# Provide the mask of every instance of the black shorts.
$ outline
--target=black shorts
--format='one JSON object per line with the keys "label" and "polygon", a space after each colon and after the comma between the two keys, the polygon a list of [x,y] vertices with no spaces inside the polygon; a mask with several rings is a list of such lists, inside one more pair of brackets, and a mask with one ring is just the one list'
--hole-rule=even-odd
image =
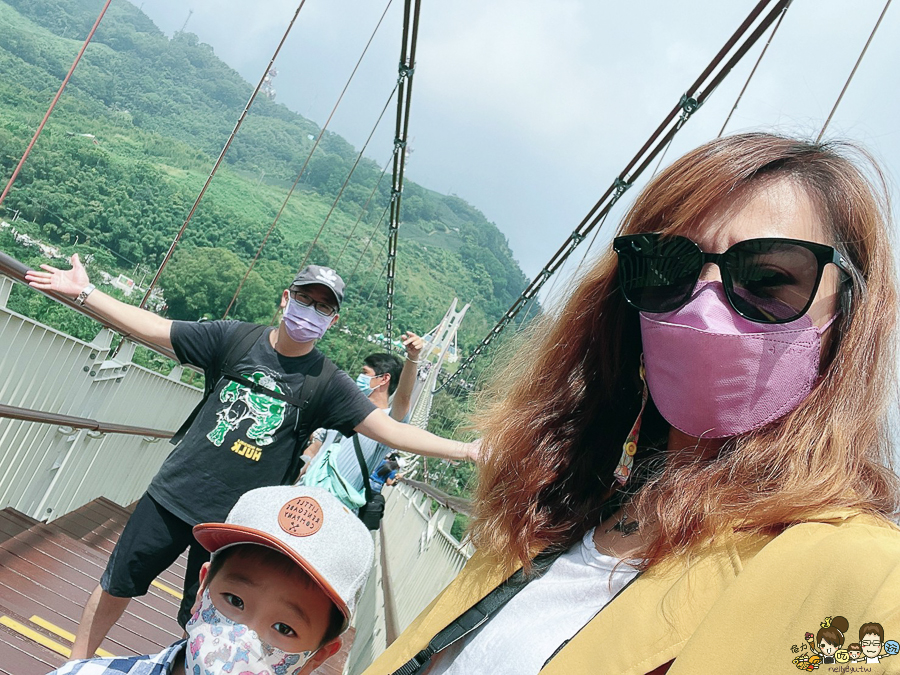
{"label": "black shorts", "polygon": [[172,514],[146,493],[138,503],[126,525],[110,557],[100,581],[101,589],[116,597],[130,598],[146,594],[152,581],[177,560],[185,549],[190,548],[187,564],[183,595],[177,618],[182,628],[191,617],[191,611],[199,586],[199,573],[203,563],[209,560],[210,554],[193,537],[192,526]]}

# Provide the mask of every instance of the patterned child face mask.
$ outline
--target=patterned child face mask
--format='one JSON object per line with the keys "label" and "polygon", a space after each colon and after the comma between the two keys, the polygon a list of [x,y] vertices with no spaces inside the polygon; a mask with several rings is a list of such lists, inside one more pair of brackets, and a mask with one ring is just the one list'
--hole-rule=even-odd
{"label": "patterned child face mask", "polygon": [[188,635],[186,655],[186,667],[188,675],[218,675],[225,672],[234,675],[298,675],[314,653],[310,651],[290,653],[274,647],[260,639],[255,631],[222,615],[213,604],[208,589],[203,592],[200,608],[184,626]]}

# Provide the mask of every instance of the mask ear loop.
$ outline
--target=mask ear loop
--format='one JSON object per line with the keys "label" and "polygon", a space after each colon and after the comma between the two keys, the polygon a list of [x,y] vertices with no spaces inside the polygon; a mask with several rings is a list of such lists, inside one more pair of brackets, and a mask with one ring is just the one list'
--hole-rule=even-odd
{"label": "mask ear loop", "polygon": [[642,382],[642,401],[639,413],[623,445],[623,451],[618,464],[614,472],[614,476],[620,485],[624,486],[627,482],[632,472],[634,460],[634,456],[637,451],[637,441],[639,437],[642,420],[643,415],[648,401],[649,393],[646,381],[643,354],[641,356],[639,375]]}

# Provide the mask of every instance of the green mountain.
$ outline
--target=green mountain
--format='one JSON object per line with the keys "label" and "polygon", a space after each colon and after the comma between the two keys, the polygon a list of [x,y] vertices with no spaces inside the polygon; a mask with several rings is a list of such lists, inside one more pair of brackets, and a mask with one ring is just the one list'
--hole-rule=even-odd
{"label": "green mountain", "polygon": [[[34,233],[67,253],[77,250],[94,253],[94,266],[137,277],[156,270],[253,88],[191,33],[180,33],[170,40],[136,6],[118,0],[111,7],[29,161],[0,212],[9,221],[16,213]],[[319,126],[282,105],[259,96],[161,281],[172,318],[220,317],[306,157]],[[454,296],[473,305],[460,334],[460,347],[466,352],[484,335],[528,283],[503,236],[477,209],[458,197],[442,195],[408,181],[403,192],[394,329],[425,331],[436,325]],[[8,177],[101,8],[103,0],[0,0],[0,176]],[[387,221],[379,223],[389,199],[390,179],[374,161],[363,158],[313,251],[311,261],[336,266],[349,284],[342,322],[352,334],[332,337],[338,362],[347,361],[367,333],[384,330],[384,265]],[[270,320],[280,291],[298,268],[359,152],[340,136],[328,132],[230,315],[243,320]]]}

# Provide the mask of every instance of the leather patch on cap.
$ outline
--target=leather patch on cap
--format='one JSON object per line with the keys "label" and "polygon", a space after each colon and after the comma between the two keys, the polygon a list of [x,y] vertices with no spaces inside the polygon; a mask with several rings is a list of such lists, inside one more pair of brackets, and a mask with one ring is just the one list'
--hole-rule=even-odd
{"label": "leather patch on cap", "polygon": [[303,537],[312,535],[319,531],[323,523],[323,512],[319,503],[313,498],[304,496],[293,499],[282,506],[278,518],[279,525],[287,533],[294,536]]}

